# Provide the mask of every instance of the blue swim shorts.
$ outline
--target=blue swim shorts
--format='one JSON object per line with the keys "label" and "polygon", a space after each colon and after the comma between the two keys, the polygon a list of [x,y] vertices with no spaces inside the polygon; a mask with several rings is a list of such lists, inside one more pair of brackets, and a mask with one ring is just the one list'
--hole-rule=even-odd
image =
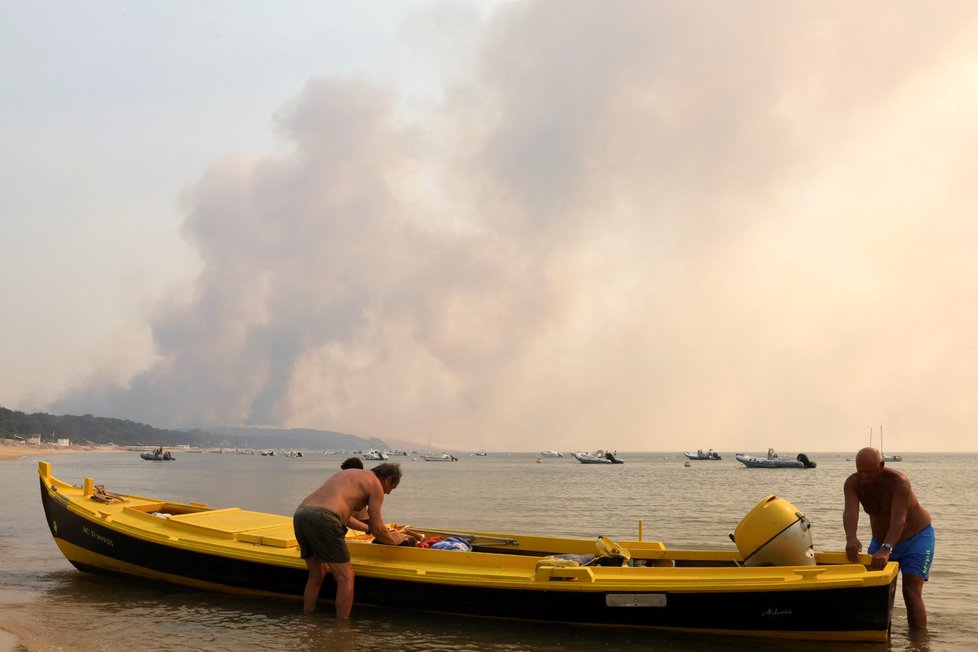
{"label": "blue swim shorts", "polygon": [[[935,547],[935,534],[933,526],[929,525],[908,540],[894,546],[889,560],[899,562],[903,574],[910,574],[922,576],[926,582],[929,578],[929,571],[932,563]],[[874,537],[867,551],[870,555],[874,553],[881,547]]]}

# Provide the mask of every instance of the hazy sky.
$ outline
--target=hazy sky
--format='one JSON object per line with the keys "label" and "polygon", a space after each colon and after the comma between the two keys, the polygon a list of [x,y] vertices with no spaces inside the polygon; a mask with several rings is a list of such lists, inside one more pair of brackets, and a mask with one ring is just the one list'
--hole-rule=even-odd
{"label": "hazy sky", "polygon": [[858,449],[882,426],[891,451],[978,449],[978,3],[507,0],[503,2],[178,2],[13,2],[0,25],[0,105],[3,271],[0,281],[0,404],[11,409],[120,417],[169,428],[244,425],[318,428],[458,448],[505,450],[557,449],[805,451]]}

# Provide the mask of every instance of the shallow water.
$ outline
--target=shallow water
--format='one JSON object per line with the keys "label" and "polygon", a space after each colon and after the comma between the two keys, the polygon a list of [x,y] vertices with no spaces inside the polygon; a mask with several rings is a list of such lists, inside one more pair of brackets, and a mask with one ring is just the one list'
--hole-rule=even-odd
{"label": "shallow water", "polygon": [[[122,650],[149,647],[160,650],[351,650],[380,646],[402,650],[825,650],[970,650],[977,635],[973,605],[978,598],[977,564],[972,545],[978,529],[968,507],[978,483],[974,470],[978,455],[908,454],[892,466],[907,473],[922,503],[932,512],[938,544],[930,580],[924,591],[930,626],[926,635],[913,637],[908,630],[902,597],[897,597],[890,644],[881,645],[773,641],[645,632],[625,632],[469,618],[356,606],[350,623],[334,622],[329,604],[313,617],[303,616],[299,602],[210,594],[166,585],[79,573],[64,559],[47,530],[39,497],[35,458],[0,463],[4,501],[0,538],[0,627],[19,636],[21,647],[30,650]],[[728,535],[752,506],[771,493],[789,500],[809,517],[817,550],[842,550],[842,483],[853,467],[850,454],[809,454],[819,463],[817,469],[745,469],[728,452],[722,461],[694,462],[686,468],[681,454],[623,453],[625,465],[582,465],[567,457],[536,462],[536,455],[493,453],[486,457],[461,456],[456,463],[432,463],[400,457],[405,479],[384,503],[385,520],[442,529],[473,529],[591,537],[638,538],[661,540],[671,547],[732,549]],[[184,453],[173,463],[145,462],[134,453],[52,456],[54,475],[77,485],[90,476],[111,490],[183,501],[204,501],[215,507],[234,506],[287,514],[340,463],[342,456],[308,453],[302,458]],[[859,537],[868,545],[868,524],[863,514]]]}

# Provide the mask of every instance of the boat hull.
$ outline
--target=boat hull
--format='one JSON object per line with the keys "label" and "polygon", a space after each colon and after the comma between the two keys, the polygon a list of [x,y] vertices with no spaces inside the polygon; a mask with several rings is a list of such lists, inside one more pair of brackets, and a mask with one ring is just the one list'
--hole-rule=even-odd
{"label": "boat hull", "polygon": [[[542,559],[548,552],[581,553],[594,549],[594,540],[465,533],[475,546],[473,553],[371,545],[368,540],[348,541],[356,575],[355,604],[423,610],[463,615],[576,624],[829,640],[887,640],[898,568],[894,562],[882,572],[844,563],[844,553],[824,553],[826,565],[801,568],[739,568],[733,551],[670,551],[657,542],[624,542],[643,566],[564,566]],[[211,510],[196,504],[185,506],[132,496],[104,504],[91,500],[91,482],[81,489],[56,481],[41,467],[41,492],[44,511],[54,539],[66,558],[79,570],[111,573],[217,591],[300,599],[308,574],[286,530],[287,517],[236,510]],[[163,508],[175,512],[179,506],[189,511],[162,520],[148,510]],[[336,593],[330,574],[321,593],[328,600]],[[711,614],[706,628],[703,614]]]}
{"label": "boat hull", "polygon": [[700,451],[695,452],[683,451],[683,455],[690,460],[715,461],[719,461],[723,458],[719,454],[713,451],[704,452]]}
{"label": "boat hull", "polygon": [[815,468],[816,464],[808,459],[804,454],[800,454],[797,459],[758,457],[739,454],[734,455],[738,461],[748,468]]}
{"label": "boat hull", "polygon": [[596,454],[588,453],[575,453],[573,457],[583,464],[624,464],[623,460],[617,457],[615,453],[609,452],[600,452]]}

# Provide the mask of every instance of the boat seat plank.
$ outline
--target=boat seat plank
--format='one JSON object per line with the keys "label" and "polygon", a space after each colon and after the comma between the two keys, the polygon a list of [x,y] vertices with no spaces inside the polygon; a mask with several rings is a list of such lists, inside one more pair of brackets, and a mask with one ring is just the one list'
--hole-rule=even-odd
{"label": "boat seat plank", "polygon": [[282,524],[274,527],[257,529],[237,533],[236,538],[243,542],[263,545],[280,548],[293,548],[298,546],[292,523]]}
{"label": "boat seat plank", "polygon": [[229,538],[236,538],[240,533],[287,526],[291,529],[293,521],[290,517],[246,510],[238,508],[227,508],[170,516],[169,522],[183,526],[188,529],[197,530],[217,536],[226,535],[233,535]]}

